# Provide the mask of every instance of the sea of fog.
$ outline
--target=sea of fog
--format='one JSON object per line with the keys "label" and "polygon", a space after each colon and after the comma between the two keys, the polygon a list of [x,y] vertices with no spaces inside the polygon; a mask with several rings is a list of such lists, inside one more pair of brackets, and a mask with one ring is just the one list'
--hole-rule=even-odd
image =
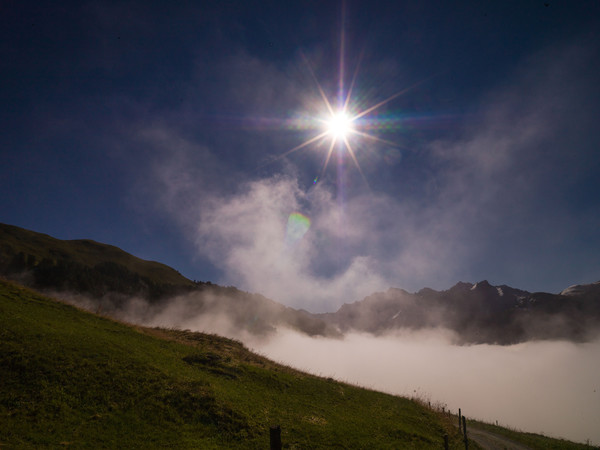
{"label": "sea of fog", "polygon": [[[510,346],[486,345],[461,346],[453,344],[458,341],[451,332],[443,330],[398,333],[381,336],[366,334],[348,334],[342,339],[312,337],[282,328],[268,337],[256,338],[232,324],[227,314],[189,314],[186,303],[173,302],[167,309],[152,311],[144,300],[132,300],[115,316],[125,321],[150,326],[171,327],[218,334],[240,340],[251,349],[276,361],[308,372],[389,393],[431,401],[432,405],[443,405],[456,413],[460,407],[465,416],[525,431],[600,445],[600,337],[589,343],[578,344],[564,341],[532,341]],[[84,297],[62,297],[87,309],[95,310],[97,305]]]}
{"label": "sea of fog", "polygon": [[313,338],[290,331],[280,331],[274,339],[246,342],[252,349],[276,361],[319,375],[390,393],[419,398],[438,405],[444,405],[457,413],[459,407],[466,416],[529,432],[581,442],[600,443],[600,341],[584,344],[556,341],[529,342],[510,346],[483,345],[457,346],[451,344],[451,336],[444,332],[433,331],[377,337],[363,334],[351,334],[342,340]]}

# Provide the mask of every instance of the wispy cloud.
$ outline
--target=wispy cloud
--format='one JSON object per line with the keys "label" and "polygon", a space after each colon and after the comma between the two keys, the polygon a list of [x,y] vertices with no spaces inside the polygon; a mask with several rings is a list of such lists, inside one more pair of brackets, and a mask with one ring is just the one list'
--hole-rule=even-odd
{"label": "wispy cloud", "polygon": [[[454,136],[422,141],[405,156],[417,155],[422,166],[414,187],[403,185],[403,178],[414,177],[409,164],[386,165],[382,159],[370,161],[367,177],[378,177],[378,171],[395,180],[384,190],[352,187],[344,192],[331,179],[315,186],[305,183],[320,160],[314,149],[289,156],[267,171],[241,172],[239,160],[230,157],[229,145],[246,145],[245,158],[262,160],[285,149],[281,133],[252,129],[247,142],[201,138],[169,118],[136,135],[154,149],[152,177],[143,183],[151,199],[181,225],[201,255],[223,270],[224,276],[220,281],[263,294],[283,303],[316,311],[335,309],[345,302],[355,301],[374,291],[394,286],[415,290],[425,286],[445,289],[459,280],[472,281],[487,278],[498,284],[510,282],[531,291],[557,269],[556,252],[563,252],[571,260],[587,256],[578,250],[571,254],[564,241],[574,221],[569,215],[569,186],[576,186],[577,176],[591,171],[585,161],[599,161],[593,150],[598,138],[585,123],[596,106],[584,97],[592,82],[589,64],[592,52],[573,44],[547,50],[523,62],[518,70],[507,76],[505,85],[497,87],[473,106]],[[283,88],[296,79],[285,70],[243,54],[217,65],[216,73],[232,76],[219,93],[219,103],[236,105],[241,117],[257,117],[271,110],[277,112],[300,105],[308,96],[297,86]],[[292,212],[300,212],[311,220],[310,230],[294,245],[286,244],[286,224]],[[347,181],[362,180],[348,168]],[[305,163],[316,156],[314,164]]]}
{"label": "wispy cloud", "polygon": [[[294,180],[287,178],[274,178],[248,183],[244,189],[244,193],[221,199],[212,199],[211,206],[204,211],[197,228],[197,242],[200,248],[207,250],[218,264],[222,265],[233,279],[239,280],[240,286],[251,291],[258,291],[274,299],[285,299],[285,304],[312,309],[319,309],[335,307],[345,300],[354,301],[381,287],[383,282],[374,269],[375,262],[367,255],[358,251],[348,255],[347,246],[358,247],[361,237],[369,230],[357,229],[362,223],[343,223],[332,195],[328,192],[317,191],[307,193],[299,189]],[[296,211],[301,212],[311,219],[311,226],[300,241],[292,243],[286,237],[286,226],[289,216]]]}

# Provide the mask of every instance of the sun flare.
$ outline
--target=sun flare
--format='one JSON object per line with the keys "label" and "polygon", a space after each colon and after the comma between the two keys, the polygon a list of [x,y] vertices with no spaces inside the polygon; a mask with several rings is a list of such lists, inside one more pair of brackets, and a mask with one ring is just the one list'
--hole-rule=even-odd
{"label": "sun flare", "polygon": [[345,112],[341,111],[332,116],[326,123],[326,128],[328,132],[333,138],[343,140],[347,138],[348,134],[352,132],[352,121]]}
{"label": "sun flare", "polygon": [[375,145],[390,147],[402,147],[397,142],[393,142],[378,136],[383,132],[390,132],[403,129],[407,116],[390,116],[379,118],[373,113],[421,84],[423,80],[403,89],[380,101],[374,101],[372,105],[365,107],[364,95],[356,95],[355,91],[358,72],[362,59],[362,55],[358,60],[348,88],[344,86],[345,76],[344,35],[342,31],[340,58],[340,68],[337,97],[332,98],[326,94],[321,84],[318,80],[307,57],[302,53],[302,57],[320,95],[320,105],[315,109],[321,109],[321,114],[310,115],[291,120],[289,124],[290,128],[304,130],[317,133],[309,137],[298,145],[281,154],[272,161],[283,158],[292,153],[310,146],[327,149],[325,153],[320,172],[314,179],[314,184],[323,177],[335,151],[339,155],[338,164],[348,157],[356,168],[367,185],[369,184],[359,163],[357,155],[373,149]]}

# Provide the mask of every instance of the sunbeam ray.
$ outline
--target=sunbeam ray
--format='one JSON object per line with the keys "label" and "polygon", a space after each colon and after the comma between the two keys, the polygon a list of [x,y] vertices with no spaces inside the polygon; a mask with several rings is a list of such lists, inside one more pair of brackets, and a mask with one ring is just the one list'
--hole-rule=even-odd
{"label": "sunbeam ray", "polygon": [[349,89],[347,93],[345,101],[343,107],[343,111],[346,112],[348,107],[357,77],[359,70],[364,54],[364,50],[360,53],[359,57],[351,82]]}
{"label": "sunbeam ray", "polygon": [[369,183],[360,166],[353,150],[346,136],[344,136],[343,139],[345,145],[347,150],[351,157],[356,167],[364,181],[367,186],[368,187],[369,187]]}
{"label": "sunbeam ray", "polygon": [[351,129],[350,133],[359,135],[365,138],[373,140],[395,147],[402,148],[406,148],[396,142],[395,142],[380,138],[364,132],[355,129]]}
{"label": "sunbeam ray", "polygon": [[332,154],[336,141],[332,139],[329,147],[327,155],[322,168],[320,174],[318,178],[322,178],[324,174]]}
{"label": "sunbeam ray", "polygon": [[309,61],[307,57],[302,52],[301,54],[310,73],[317,86],[319,92],[330,114],[333,116],[335,113],[331,105],[320,84],[313,71]]}

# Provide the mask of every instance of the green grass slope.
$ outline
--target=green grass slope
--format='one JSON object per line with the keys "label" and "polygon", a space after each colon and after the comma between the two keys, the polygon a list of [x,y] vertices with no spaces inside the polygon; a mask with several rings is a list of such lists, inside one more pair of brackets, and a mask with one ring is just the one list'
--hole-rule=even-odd
{"label": "green grass slope", "polygon": [[75,448],[269,448],[269,425],[281,424],[283,448],[441,448],[444,433],[450,434],[451,448],[463,448],[456,430],[448,419],[412,401],[305,374],[273,363],[248,351],[240,343],[220,337],[185,331],[136,328],[91,314],[43,296],[13,283],[0,279],[0,448],[57,448],[67,446]]}

